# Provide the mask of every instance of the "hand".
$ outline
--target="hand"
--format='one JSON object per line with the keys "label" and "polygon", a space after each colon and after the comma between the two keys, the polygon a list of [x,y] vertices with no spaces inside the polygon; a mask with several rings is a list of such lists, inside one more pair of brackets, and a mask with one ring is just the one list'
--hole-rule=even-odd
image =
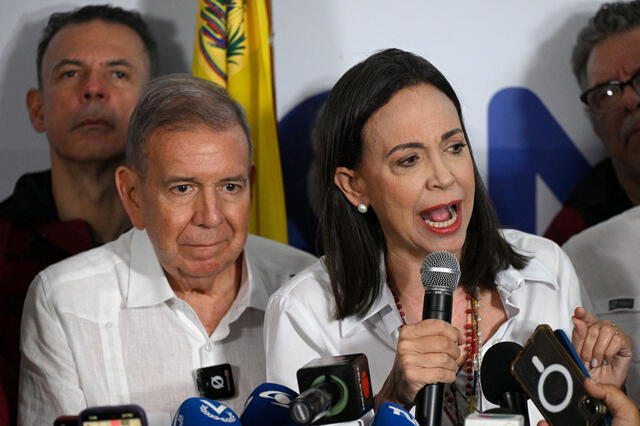
{"label": "hand", "polygon": [[463,359],[457,343],[462,343],[461,333],[450,324],[441,320],[429,319],[411,325],[407,325],[401,328],[394,363],[391,371],[380,391],[375,398],[376,407],[386,401],[394,402],[408,409],[412,407],[417,394],[425,385],[438,382],[445,383],[451,383],[455,381],[457,370]]}
{"label": "hand", "polygon": [[599,320],[590,314],[582,307],[577,307],[573,317],[574,328],[572,336],[572,342],[579,356],[583,361],[590,375],[599,383],[616,385],[619,389],[623,386],[629,371],[632,354],[632,343],[630,338],[612,322],[607,320]]}
{"label": "hand", "polygon": [[585,380],[585,387],[589,394],[603,401],[612,415],[613,419],[613,426],[635,426],[640,425],[640,413],[634,403],[619,389],[611,385],[599,384],[589,378]]}
{"label": "hand", "polygon": [[[619,389],[612,385],[598,384],[588,377],[584,383],[586,389],[588,393],[596,398],[603,400],[613,418],[612,426],[636,426],[640,424],[640,413],[634,403]],[[536,426],[550,426],[546,421],[541,421]]]}

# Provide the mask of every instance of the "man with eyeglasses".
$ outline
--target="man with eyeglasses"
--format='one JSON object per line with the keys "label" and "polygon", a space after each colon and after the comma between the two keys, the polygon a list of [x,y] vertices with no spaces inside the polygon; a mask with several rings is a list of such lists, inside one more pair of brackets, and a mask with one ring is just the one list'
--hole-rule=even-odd
{"label": "man with eyeglasses", "polygon": [[562,245],[575,234],[619,214],[640,203],[640,143],[638,130],[640,130],[640,59],[640,1],[605,3],[579,33],[571,58],[574,73],[583,92],[580,98],[585,106],[595,132],[604,144],[609,156],[594,167],[573,191],[569,199],[547,229],[544,235]]}
{"label": "man with eyeglasses", "polygon": [[560,230],[565,231],[565,238],[571,237],[563,246],[573,263],[592,304],[592,310],[600,319],[613,321],[629,332],[634,342],[633,359],[626,384],[628,394],[637,404],[640,400],[640,327],[640,1],[604,4],[578,36],[572,59],[574,70],[583,92],[580,98],[586,106],[594,130],[603,142],[609,154],[609,158],[598,164],[574,192],[568,203],[554,221],[547,234]]}

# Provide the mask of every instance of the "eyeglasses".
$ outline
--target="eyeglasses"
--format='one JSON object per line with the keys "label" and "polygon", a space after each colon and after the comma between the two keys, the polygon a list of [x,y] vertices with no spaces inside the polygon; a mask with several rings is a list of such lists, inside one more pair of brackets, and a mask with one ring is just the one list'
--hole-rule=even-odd
{"label": "eyeglasses", "polygon": [[640,95],[640,70],[628,80],[624,82],[616,81],[609,81],[595,86],[587,90],[580,96],[580,100],[588,106],[594,113],[603,113],[616,109],[620,103],[625,86],[629,85],[634,89],[636,93]]}

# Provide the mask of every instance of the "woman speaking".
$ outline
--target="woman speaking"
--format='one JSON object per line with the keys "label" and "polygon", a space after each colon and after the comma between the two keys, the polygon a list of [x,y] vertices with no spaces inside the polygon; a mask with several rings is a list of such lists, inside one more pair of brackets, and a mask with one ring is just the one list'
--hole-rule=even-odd
{"label": "woman speaking", "polygon": [[[412,408],[418,391],[427,384],[445,382],[444,423],[463,424],[467,414],[493,407],[481,395],[479,371],[482,355],[492,344],[502,341],[525,342],[538,324],[545,323],[573,334],[574,345],[598,382],[623,385],[631,358],[631,340],[609,321],[598,321],[583,309],[579,283],[569,259],[554,242],[515,230],[501,230],[474,161],[457,96],[444,76],[427,60],[402,50],[390,49],[375,54],[350,69],[335,85],[318,120],[316,132],[321,203],[320,222],[325,258],[295,277],[271,298],[264,321],[268,380],[296,388],[296,370],[314,358],[361,352],[368,357],[377,405],[388,400]],[[438,251],[450,252],[460,261],[461,281],[453,293],[452,324],[436,319],[422,320],[424,290],[419,270],[426,255]]]}

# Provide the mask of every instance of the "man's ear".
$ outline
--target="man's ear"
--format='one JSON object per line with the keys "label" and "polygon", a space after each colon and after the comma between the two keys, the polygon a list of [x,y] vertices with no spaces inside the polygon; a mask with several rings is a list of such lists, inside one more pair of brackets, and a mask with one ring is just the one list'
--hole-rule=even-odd
{"label": "man's ear", "polygon": [[28,90],[26,97],[26,101],[27,107],[29,114],[30,120],[34,129],[38,132],[43,133],[46,129],[44,118],[44,111],[43,98],[42,94],[40,90],[32,88]]}
{"label": "man's ear", "polygon": [[138,173],[133,169],[127,166],[119,166],[115,172],[115,182],[122,204],[130,219],[134,227],[141,230],[145,228],[144,219],[144,204],[142,194],[142,180]]}
{"label": "man's ear", "polygon": [[334,175],[334,182],[343,193],[352,205],[357,206],[361,204],[369,205],[369,200],[366,191],[366,186],[360,175],[355,171],[345,167],[338,167]]}

